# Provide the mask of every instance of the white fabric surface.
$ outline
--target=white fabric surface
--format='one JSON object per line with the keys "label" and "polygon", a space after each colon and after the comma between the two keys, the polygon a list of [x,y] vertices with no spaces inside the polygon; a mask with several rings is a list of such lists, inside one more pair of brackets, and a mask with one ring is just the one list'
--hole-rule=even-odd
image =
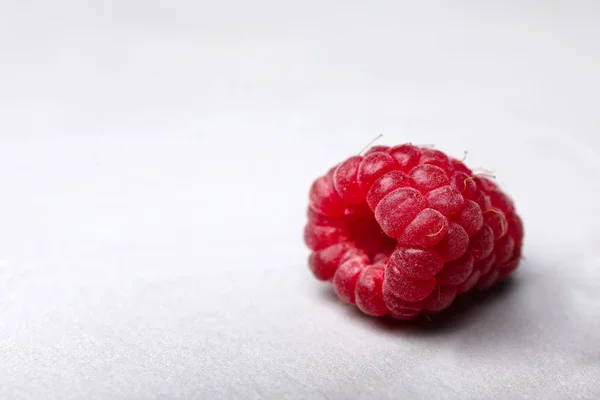
{"label": "white fabric surface", "polygon": [[[416,2],[400,1],[140,1],[1,1],[0,7],[0,399],[600,399],[600,157],[600,3],[593,1]],[[385,133],[384,144],[408,142],[432,145],[457,156],[468,150],[468,164],[493,169],[504,188],[513,196],[526,226],[525,260],[512,282],[468,308],[419,326],[395,325],[368,318],[337,301],[327,286],[311,278],[301,237],[310,182],[334,163],[356,152],[378,133]]]}

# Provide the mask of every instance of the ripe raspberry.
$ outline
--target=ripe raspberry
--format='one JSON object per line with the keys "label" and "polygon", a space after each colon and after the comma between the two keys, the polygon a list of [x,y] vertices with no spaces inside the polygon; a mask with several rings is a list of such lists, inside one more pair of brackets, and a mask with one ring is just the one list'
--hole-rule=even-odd
{"label": "ripe raspberry", "polygon": [[524,231],[522,222],[511,199],[490,179],[474,174],[463,162],[449,157],[440,151],[406,144],[394,147],[373,146],[364,155],[354,156],[335,166],[313,183],[309,194],[308,220],[304,232],[305,243],[312,251],[309,257],[309,267],[318,280],[331,280],[335,291],[341,300],[358,306],[364,313],[374,316],[388,315],[396,319],[412,319],[422,314],[436,313],[450,306],[457,296],[475,289],[486,289],[515,270],[521,258]]}

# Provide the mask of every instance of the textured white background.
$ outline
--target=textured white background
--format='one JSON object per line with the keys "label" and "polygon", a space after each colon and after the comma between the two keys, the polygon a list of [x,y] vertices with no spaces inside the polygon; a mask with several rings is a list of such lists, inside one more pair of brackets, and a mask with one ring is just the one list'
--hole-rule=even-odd
{"label": "textured white background", "polygon": [[[0,0],[0,399],[594,399],[600,397],[600,114],[600,4],[596,1],[285,1]],[[456,156],[469,149],[469,165],[491,168],[516,202],[526,224],[526,258],[514,280],[474,306],[419,326],[394,325],[365,317],[336,301],[327,286],[311,278],[301,237],[310,181],[339,160],[356,152],[378,133],[385,133],[384,143],[430,143]]]}

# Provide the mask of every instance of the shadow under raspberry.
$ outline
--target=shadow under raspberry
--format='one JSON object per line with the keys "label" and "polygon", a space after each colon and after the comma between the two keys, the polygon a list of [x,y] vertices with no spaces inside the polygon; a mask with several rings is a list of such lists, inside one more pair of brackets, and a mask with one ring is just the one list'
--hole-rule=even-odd
{"label": "shadow under raspberry", "polygon": [[[417,333],[432,334],[455,330],[469,323],[472,318],[476,318],[477,314],[488,312],[488,308],[508,297],[519,286],[518,279],[510,276],[484,291],[475,291],[461,295],[457,298],[450,307],[436,314],[425,316],[421,316],[413,320],[404,321],[386,317],[372,317],[364,314],[356,306],[341,307],[350,317],[368,325],[375,329],[408,333]],[[342,303],[328,284],[320,292],[323,300]]]}
{"label": "shadow under raspberry", "polygon": [[423,316],[411,321],[399,321],[387,318],[381,323],[388,324],[393,330],[394,326],[408,328],[415,331],[432,333],[458,329],[462,326],[468,324],[470,320],[480,313],[487,313],[489,308],[494,304],[502,301],[509,296],[517,288],[518,284],[514,277],[508,277],[493,286],[481,292],[475,291],[461,295],[456,299],[450,307],[436,314],[427,316]]}

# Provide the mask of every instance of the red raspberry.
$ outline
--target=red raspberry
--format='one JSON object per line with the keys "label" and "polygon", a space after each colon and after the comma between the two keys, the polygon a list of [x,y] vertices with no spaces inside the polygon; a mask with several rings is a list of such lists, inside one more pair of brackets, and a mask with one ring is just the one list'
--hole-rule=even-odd
{"label": "red raspberry", "polygon": [[307,224],[304,233],[305,244],[312,250],[309,260],[310,271],[320,280],[331,280],[335,291],[341,300],[358,306],[364,313],[374,316],[388,315],[397,319],[412,319],[422,314],[436,313],[450,306],[457,296],[475,289],[481,290],[489,287],[516,269],[521,258],[524,231],[522,222],[511,199],[490,179],[476,175],[460,161],[447,156],[440,151],[407,144],[393,147],[374,146],[362,156],[354,156],[337,165],[315,181],[310,190]]}
{"label": "red raspberry", "polygon": [[385,270],[385,263],[376,264],[367,266],[361,273],[358,279],[355,291],[356,297],[356,304],[364,313],[375,316],[382,316],[388,313],[388,308],[383,299],[383,294],[382,289]]}

